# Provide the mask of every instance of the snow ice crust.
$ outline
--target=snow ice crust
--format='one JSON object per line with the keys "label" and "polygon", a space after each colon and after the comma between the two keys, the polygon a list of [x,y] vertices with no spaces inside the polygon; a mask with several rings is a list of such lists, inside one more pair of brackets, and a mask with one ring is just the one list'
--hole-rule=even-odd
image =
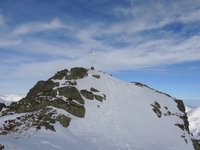
{"label": "snow ice crust", "polygon": [[[175,113],[182,114],[178,109],[176,104],[172,98],[160,93],[158,93],[146,87],[141,87],[134,84],[121,81],[101,72],[98,72],[94,70],[88,70],[88,76],[82,79],[78,79],[77,82],[76,88],[80,90],[85,89],[89,90],[92,87],[99,90],[99,95],[106,94],[106,99],[102,102],[94,100],[89,100],[83,97],[85,101],[85,105],[86,113],[84,118],[73,117],[68,128],[64,128],[58,124],[55,125],[56,132],[49,131],[44,129],[37,131],[33,129],[22,133],[3,136],[0,136],[0,141],[6,148],[6,150],[36,150],[40,149],[57,150],[115,150],[192,150],[194,149],[187,131],[184,131],[174,125],[178,123],[183,124],[183,120],[176,116],[162,116],[160,119],[152,110],[152,105],[156,100],[160,104],[162,113],[166,111],[163,107],[167,107],[171,112]],[[2,124],[6,117],[13,117],[11,116],[0,117],[0,124]],[[101,75],[99,80],[91,75]],[[187,145],[183,138],[180,137],[184,135],[187,140]]]}

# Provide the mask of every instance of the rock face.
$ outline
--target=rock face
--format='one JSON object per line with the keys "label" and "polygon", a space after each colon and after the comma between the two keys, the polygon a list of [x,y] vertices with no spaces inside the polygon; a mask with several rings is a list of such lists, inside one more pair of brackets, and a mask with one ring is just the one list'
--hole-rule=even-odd
{"label": "rock face", "polygon": [[0,111],[5,107],[7,106],[3,103],[0,103]]}
{"label": "rock face", "polygon": [[[194,150],[189,134],[187,116],[185,113],[185,108],[183,102],[174,98],[167,94],[155,90],[145,85],[138,82],[132,83],[127,83],[114,78],[104,73],[96,71],[93,69],[89,70],[84,68],[76,68],[69,70],[66,69],[58,72],[46,81],[38,81],[34,87],[28,92],[27,96],[17,102],[14,102],[1,111],[0,124],[0,141],[7,149],[27,149],[26,145],[30,147],[34,142],[39,144],[35,149],[46,149],[50,150],[59,149],[64,149],[67,147],[72,150],[91,150],[95,149],[100,150],[115,149],[140,150],[145,149],[166,150],[171,149]],[[12,147],[13,140],[15,142]],[[26,137],[27,133],[29,138]],[[197,144],[193,141],[194,145]]]}

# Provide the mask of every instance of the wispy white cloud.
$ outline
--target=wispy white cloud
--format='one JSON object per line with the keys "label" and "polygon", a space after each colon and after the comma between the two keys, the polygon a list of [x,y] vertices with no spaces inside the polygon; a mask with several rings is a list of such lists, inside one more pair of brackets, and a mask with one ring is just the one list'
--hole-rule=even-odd
{"label": "wispy white cloud", "polygon": [[17,27],[13,32],[14,35],[21,35],[33,33],[38,32],[45,31],[49,31],[50,29],[50,31],[58,29],[70,29],[70,27],[63,24],[58,18],[55,18],[49,22],[45,22],[31,23],[23,24]]}
{"label": "wispy white cloud", "polygon": [[[200,60],[199,51],[200,46],[199,42],[200,38],[197,34],[188,39],[184,40],[178,41],[173,37],[169,37],[158,39],[148,39],[145,41],[142,40],[135,45],[135,39],[130,35],[124,34],[122,35],[126,37],[119,39],[125,42],[128,38],[132,39],[132,45],[130,39],[129,45],[125,47],[117,47],[113,46],[112,42],[105,42],[103,38],[107,36],[111,36],[117,34],[121,35],[123,31],[115,29],[114,32],[107,32],[117,25],[120,27],[120,24],[114,24],[106,28],[103,24],[95,24],[85,27],[81,28],[73,26],[76,32],[72,32],[72,36],[80,42],[76,45],[63,42],[52,42],[47,40],[43,41],[35,39],[21,41],[16,42],[17,46],[16,48],[20,51],[57,56],[61,56],[66,58],[66,62],[69,66],[78,65],[78,63],[73,62],[80,62],[80,64],[86,66],[89,64],[89,59],[86,57],[90,50],[95,49],[97,50],[97,65],[99,69],[112,70],[120,70],[144,68],[152,67],[162,65],[170,64],[179,63],[187,61],[191,61]],[[47,64],[46,63],[42,63],[35,65],[47,68],[49,68],[45,66],[51,63],[50,59]],[[9,45],[9,43],[3,42],[4,46]],[[33,68],[32,66],[27,68]],[[50,70],[53,67],[49,67]],[[52,60],[54,62],[56,60]]]}
{"label": "wispy white cloud", "polygon": [[124,18],[124,17],[128,18],[129,21],[121,24],[124,24],[124,28],[128,29],[130,30],[125,30],[129,33],[132,33],[140,31],[155,29],[160,28],[171,23],[177,22],[184,23],[190,23],[200,21],[200,2],[197,0],[187,0],[183,2],[181,1],[172,1],[168,2],[158,1],[154,2],[150,1],[146,1],[146,3],[141,3],[139,6],[134,0],[130,0],[131,6],[129,7],[120,7],[118,6],[113,8],[113,12],[116,16]]}
{"label": "wispy white cloud", "polygon": [[198,10],[197,10],[193,12],[193,11],[188,14],[184,15],[182,15],[176,20],[178,20],[184,23],[188,23],[193,22],[200,21],[200,9]]}
{"label": "wispy white cloud", "polygon": [[19,39],[1,39],[0,37],[0,48],[11,47],[15,46],[20,45],[22,41]]}
{"label": "wispy white cloud", "polygon": [[[172,40],[174,39],[168,40],[152,40],[148,42],[144,43],[141,44],[134,48],[129,47],[123,50],[117,51],[113,51],[109,53],[101,55],[104,59],[98,64],[104,64],[105,66],[109,66],[107,69],[111,68],[115,70],[137,69],[144,68],[150,68],[155,67],[161,65],[165,65],[172,64],[181,63],[189,61],[193,61],[200,60],[200,55],[199,51],[200,45],[198,41],[200,38],[199,36],[196,36],[189,39],[179,42],[181,43],[176,43]],[[109,61],[111,60],[115,62],[113,62]]]}
{"label": "wispy white cloud", "polygon": [[[200,54],[199,52],[200,46],[199,42],[200,38],[199,36],[194,36],[189,39],[176,43],[173,39],[164,40],[166,39],[158,40],[149,40],[148,42],[142,43],[136,46],[132,45],[128,47],[120,49],[116,49],[111,47],[108,51],[97,51],[96,67],[101,70],[111,71],[133,69],[144,69],[153,68],[160,65],[166,65],[180,63],[189,61],[193,61],[200,60]],[[45,48],[46,50],[51,49],[55,49],[50,53],[53,55],[63,55],[66,59],[51,60],[43,62],[37,62],[26,64],[22,64],[18,69],[14,76],[17,76],[18,72],[20,73],[18,77],[22,76],[28,72],[32,72],[34,77],[37,72],[37,75],[41,77],[42,74],[47,75],[44,70],[41,71],[43,67],[48,72],[53,72],[62,68],[69,68],[73,66],[83,66],[88,67],[92,64],[90,59],[86,52],[81,52],[83,46],[77,46],[76,49],[69,48],[70,51],[66,51],[65,48],[61,48],[59,52],[59,46],[54,45],[53,47]],[[41,48],[40,44],[36,43],[35,47]],[[25,49],[28,49],[29,43]],[[47,42],[44,47],[48,45]],[[88,53],[90,48],[88,47]],[[74,59],[68,59],[72,57]],[[107,48],[105,45],[105,49]]]}

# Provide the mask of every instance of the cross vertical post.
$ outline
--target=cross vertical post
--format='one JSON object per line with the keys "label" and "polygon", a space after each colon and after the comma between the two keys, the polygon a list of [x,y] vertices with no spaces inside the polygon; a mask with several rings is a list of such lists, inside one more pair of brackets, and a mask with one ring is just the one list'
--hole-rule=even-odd
{"label": "cross vertical post", "polygon": [[94,49],[90,55],[92,59],[92,67],[94,67],[95,61],[95,57],[96,55]]}

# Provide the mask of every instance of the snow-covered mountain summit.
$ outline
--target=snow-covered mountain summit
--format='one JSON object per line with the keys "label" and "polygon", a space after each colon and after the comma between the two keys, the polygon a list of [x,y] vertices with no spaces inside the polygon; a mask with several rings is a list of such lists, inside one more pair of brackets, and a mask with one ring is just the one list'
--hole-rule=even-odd
{"label": "snow-covered mountain summit", "polygon": [[193,150],[194,148],[189,135],[187,117],[185,113],[185,108],[183,102],[175,99],[166,94],[154,90],[140,83],[129,83],[121,81],[106,74],[92,69],[76,68],[72,68],[70,71],[66,69],[57,73],[46,81],[39,81],[29,92],[26,97],[17,102],[13,102],[9,107],[5,108],[1,111],[0,124],[0,140],[6,149],[24,149],[28,150],[39,149],[47,149],[51,150],[60,149],[67,150],[65,149],[76,150],[82,149],[89,150],[110,150],[114,149],[127,150],[144,150],[148,149],[159,150]]}

